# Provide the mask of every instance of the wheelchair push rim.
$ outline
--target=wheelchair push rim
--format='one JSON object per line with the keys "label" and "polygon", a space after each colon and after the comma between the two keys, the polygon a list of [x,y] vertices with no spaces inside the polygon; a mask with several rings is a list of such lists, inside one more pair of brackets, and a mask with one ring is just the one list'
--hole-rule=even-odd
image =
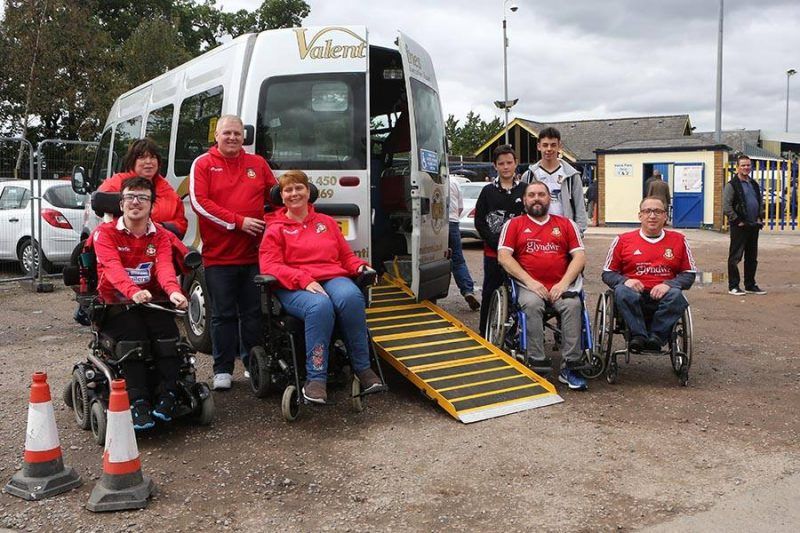
{"label": "wheelchair push rim", "polygon": [[506,322],[508,315],[508,289],[504,286],[500,286],[492,293],[484,336],[488,341],[498,347],[502,348],[507,331]]}

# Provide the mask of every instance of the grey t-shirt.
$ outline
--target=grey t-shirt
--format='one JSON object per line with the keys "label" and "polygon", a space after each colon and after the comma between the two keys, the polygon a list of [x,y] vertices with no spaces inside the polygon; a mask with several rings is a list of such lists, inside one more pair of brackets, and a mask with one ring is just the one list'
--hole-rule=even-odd
{"label": "grey t-shirt", "polygon": [[744,197],[747,215],[747,222],[754,223],[758,221],[759,215],[759,201],[755,192],[749,180],[745,182],[741,182],[742,188],[744,193]]}

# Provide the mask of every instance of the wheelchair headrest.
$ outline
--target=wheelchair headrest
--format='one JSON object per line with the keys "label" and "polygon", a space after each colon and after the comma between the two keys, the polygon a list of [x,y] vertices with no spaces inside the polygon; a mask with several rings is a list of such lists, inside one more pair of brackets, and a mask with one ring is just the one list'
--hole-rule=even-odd
{"label": "wheelchair headrest", "polygon": [[102,218],[104,214],[110,214],[116,217],[122,216],[122,212],[120,206],[120,193],[116,192],[103,192],[97,191],[91,194],[91,207],[97,216]]}
{"label": "wheelchair headrest", "polygon": [[[273,205],[280,207],[282,207],[283,203],[280,192],[280,185],[276,184],[270,191],[270,199]],[[313,183],[309,183],[310,196],[309,197],[309,203],[313,204],[317,199],[319,195],[319,190]]]}

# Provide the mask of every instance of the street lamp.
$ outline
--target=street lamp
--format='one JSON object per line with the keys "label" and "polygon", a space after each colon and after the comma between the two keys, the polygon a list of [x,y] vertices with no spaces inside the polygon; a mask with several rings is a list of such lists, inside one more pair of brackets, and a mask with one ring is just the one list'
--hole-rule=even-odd
{"label": "street lamp", "polygon": [[507,32],[507,20],[506,16],[509,9],[513,14],[519,9],[518,5],[509,2],[512,0],[503,0],[503,17],[502,21],[503,37],[503,57],[504,79],[504,100],[494,102],[497,107],[504,110],[505,120],[505,144],[509,143],[508,121],[510,108],[518,102],[518,98],[512,101],[509,101],[508,92],[508,77],[507,54],[508,45]]}
{"label": "street lamp", "polygon": [[793,68],[786,71],[787,78],[786,101],[786,109],[785,128],[785,132],[788,132],[789,124],[789,97],[790,77],[796,74],[798,72]]}

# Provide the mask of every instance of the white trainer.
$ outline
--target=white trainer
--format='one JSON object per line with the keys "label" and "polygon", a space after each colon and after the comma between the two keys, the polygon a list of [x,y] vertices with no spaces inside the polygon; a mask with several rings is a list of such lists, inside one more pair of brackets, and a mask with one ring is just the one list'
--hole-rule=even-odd
{"label": "white trainer", "polygon": [[227,390],[231,389],[232,383],[232,375],[229,373],[222,373],[218,374],[215,374],[214,377],[212,389],[215,390]]}

